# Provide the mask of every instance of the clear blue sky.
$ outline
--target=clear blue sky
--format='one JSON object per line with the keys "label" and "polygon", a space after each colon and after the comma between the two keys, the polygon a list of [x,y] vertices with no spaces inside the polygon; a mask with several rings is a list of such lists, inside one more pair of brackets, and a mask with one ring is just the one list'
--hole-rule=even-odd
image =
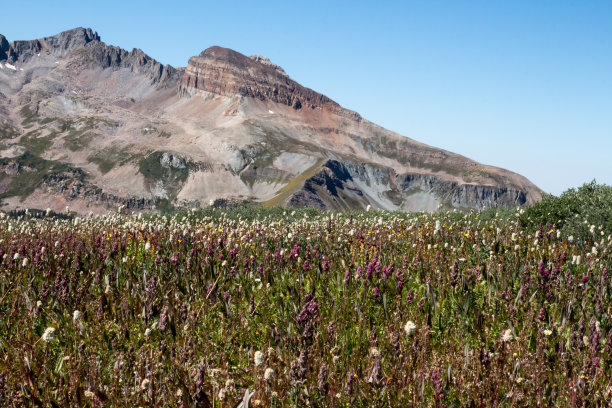
{"label": "clear blue sky", "polygon": [[612,1],[544,1],[540,0],[486,1],[295,1],[32,1],[22,0],[3,3],[0,30],[9,40],[34,39],[79,26],[96,29],[106,43],[129,49],[138,47],[161,62],[184,67],[189,57],[212,45],[226,46],[248,55],[261,53],[280,65],[299,82],[322,93],[384,127],[430,145],[454,151],[484,163],[504,167],[524,175],[546,191],[555,194],[593,179],[612,186]]}

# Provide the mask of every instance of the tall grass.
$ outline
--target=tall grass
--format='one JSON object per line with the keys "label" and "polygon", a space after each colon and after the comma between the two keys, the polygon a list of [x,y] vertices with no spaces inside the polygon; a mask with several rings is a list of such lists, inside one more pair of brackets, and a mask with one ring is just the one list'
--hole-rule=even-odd
{"label": "tall grass", "polygon": [[610,406],[611,400],[612,327],[610,293],[611,237],[595,226],[588,246],[545,222],[531,228],[521,224],[522,209],[464,213],[409,214],[382,212],[323,213],[312,210],[234,208],[186,212],[169,216],[110,216],[66,219],[30,217],[29,212],[0,220],[0,406],[236,406],[241,400],[251,406]]}

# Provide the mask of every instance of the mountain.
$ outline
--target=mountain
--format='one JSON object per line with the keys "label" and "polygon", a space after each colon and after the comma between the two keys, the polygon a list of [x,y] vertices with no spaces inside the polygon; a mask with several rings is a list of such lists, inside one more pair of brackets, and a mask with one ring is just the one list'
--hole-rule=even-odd
{"label": "mountain", "polygon": [[80,213],[101,212],[121,204],[133,209],[149,209],[170,205],[184,207],[206,205],[214,199],[254,200],[268,205],[315,206],[324,209],[364,208],[369,205],[378,209],[432,210],[438,207],[475,208],[522,205],[537,201],[542,191],[524,177],[506,170],[478,163],[462,156],[417,142],[377,126],[325,96],[297,83],[280,67],[261,55],[248,57],[229,49],[214,46],[189,59],[186,69],[161,64],[138,49],[128,51],[103,43],[98,34],[90,29],[78,28],[38,40],[9,42],[0,34],[0,197],[3,209],[32,208],[71,209]]}

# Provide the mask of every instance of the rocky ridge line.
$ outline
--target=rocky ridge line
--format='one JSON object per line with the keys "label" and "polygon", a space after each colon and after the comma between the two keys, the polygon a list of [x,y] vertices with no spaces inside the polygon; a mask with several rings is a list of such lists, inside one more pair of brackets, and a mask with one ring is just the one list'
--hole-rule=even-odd
{"label": "rocky ridge line", "polygon": [[152,82],[164,86],[176,86],[183,71],[168,65],[164,65],[149,56],[139,49],[128,51],[115,46],[109,46],[102,42],[98,33],[89,28],[80,27],[45,38],[34,40],[8,42],[4,36],[0,34],[0,61],[5,61],[12,64],[18,62],[24,63],[44,52],[61,58],[70,54],[79,55],[82,63],[103,68],[128,68],[137,73],[145,75],[150,78]]}

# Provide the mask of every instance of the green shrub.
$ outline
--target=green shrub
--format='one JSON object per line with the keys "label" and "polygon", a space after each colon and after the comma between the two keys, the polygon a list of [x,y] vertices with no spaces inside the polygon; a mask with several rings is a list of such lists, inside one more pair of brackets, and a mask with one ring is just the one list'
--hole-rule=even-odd
{"label": "green shrub", "polygon": [[527,208],[520,218],[521,225],[532,230],[538,229],[540,225],[553,227],[562,231],[563,236],[571,236],[576,239],[586,242],[590,242],[601,239],[601,235],[607,235],[612,234],[612,187],[592,181],[576,189],[572,188],[564,192],[558,197],[548,194],[544,195],[541,201]]}

